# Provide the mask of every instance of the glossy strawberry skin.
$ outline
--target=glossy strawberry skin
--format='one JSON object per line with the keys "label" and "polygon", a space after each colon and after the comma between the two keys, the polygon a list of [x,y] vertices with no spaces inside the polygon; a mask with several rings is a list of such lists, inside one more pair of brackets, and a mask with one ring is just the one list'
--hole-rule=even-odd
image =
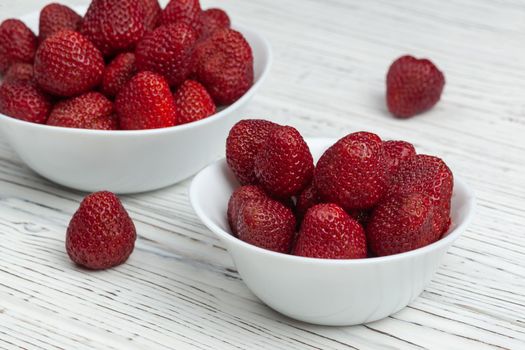
{"label": "glossy strawberry skin", "polygon": [[384,160],[385,160],[386,171],[389,177],[397,171],[401,164],[415,157],[416,153],[414,146],[410,143],[403,141],[390,140],[388,141],[383,141]]}
{"label": "glossy strawberry skin", "polygon": [[160,128],[173,126],[177,124],[177,111],[173,97],[167,82],[162,76],[152,72],[145,71],[137,74],[125,85],[117,95],[115,101],[115,108],[119,118],[120,128],[126,130],[135,130]]}
{"label": "glossy strawberry skin", "polygon": [[217,105],[227,105],[233,103],[246,93],[253,84],[254,77],[253,66],[253,54],[250,46],[241,33],[228,28],[224,28],[215,31],[214,33],[196,47],[194,57],[194,74],[197,80],[205,86]]}
{"label": "glossy strawberry skin", "polygon": [[122,88],[136,73],[135,56],[133,53],[122,53],[115,57],[105,68],[102,79],[101,90],[107,97],[114,97]]}
{"label": "glossy strawberry skin", "polygon": [[178,23],[169,25],[162,26],[147,34],[138,44],[135,52],[136,56],[136,65],[139,71],[152,71],[163,75],[171,86],[177,87],[185,81],[191,72],[192,56],[194,45],[197,39],[195,31],[189,26],[183,23]]}
{"label": "glossy strawberry skin", "polygon": [[435,230],[441,234],[445,232],[448,228],[450,220],[450,214],[451,200],[453,188],[453,174],[443,160],[435,156],[423,155],[419,154],[410,160],[402,164],[396,173],[391,179],[388,191],[388,195],[399,194],[408,194],[414,192],[426,194],[431,198],[434,209],[434,222]]}
{"label": "glossy strawberry skin", "polygon": [[156,28],[161,16],[162,10],[158,1],[159,0],[139,0],[139,4],[141,5],[144,15],[144,24],[146,31],[152,30]]}
{"label": "glossy strawberry skin", "polygon": [[323,202],[329,202],[337,204],[347,211],[355,209],[365,209],[373,207],[384,195],[387,187],[387,177],[383,158],[382,141],[376,134],[365,132],[357,132],[346,136],[327,149],[318,162],[314,174],[314,184],[318,191]]}
{"label": "glossy strawberry skin", "polygon": [[254,170],[254,165],[255,157],[266,140],[268,134],[277,124],[266,120],[254,119],[246,119],[240,121],[234,125],[230,131],[226,141],[226,157],[227,163],[241,185],[257,184],[257,179]]}
{"label": "glossy strawberry skin", "polygon": [[87,92],[99,84],[102,78],[104,67],[104,60],[99,50],[86,38],[79,33],[66,30],[62,30],[47,38],[39,47],[36,53],[34,67],[34,77],[40,87],[45,91],[51,94],[66,97],[78,95]]}
{"label": "glossy strawberry skin", "polygon": [[297,197],[296,210],[296,215],[298,219],[302,220],[308,209],[312,207],[317,204],[321,203],[321,199],[312,181]]}
{"label": "glossy strawberry skin", "polygon": [[37,39],[33,32],[22,22],[16,19],[7,19],[0,24],[0,74],[3,74],[13,63],[32,63],[37,47]]}
{"label": "glossy strawberry skin", "polygon": [[72,31],[76,31],[80,24],[82,17],[70,8],[66,6],[56,3],[51,3],[41,9],[39,21],[39,41],[41,42],[53,34],[61,30],[67,29]]}
{"label": "glossy strawberry skin", "polygon": [[6,72],[3,78],[3,83],[22,81],[28,82],[33,81],[33,65],[28,63],[13,63]]}
{"label": "glossy strawberry skin", "polygon": [[193,28],[197,34],[201,32],[201,22],[200,20],[201,8],[199,0],[171,0],[167,5],[163,11],[161,15],[160,24],[165,25],[179,23],[183,23]]}
{"label": "glossy strawberry skin", "polygon": [[314,166],[312,156],[308,147],[301,135],[295,128],[288,126],[277,126],[270,131],[260,150],[255,157],[254,168],[257,180],[267,193],[276,198],[285,198],[300,194],[303,189],[309,184],[312,178]]}
{"label": "glossy strawberry skin", "polygon": [[174,94],[175,103],[177,107],[179,116],[179,124],[184,124],[200,120],[212,115],[216,112],[216,107],[212,99],[204,87],[199,83],[193,80],[186,80],[177,90]]}
{"label": "glossy strawberry skin", "polygon": [[340,207],[331,203],[326,204],[318,204],[310,208],[304,217],[292,254],[300,256],[327,259],[354,259],[365,258],[367,255],[366,238],[363,228]]}
{"label": "glossy strawberry skin", "polygon": [[45,123],[49,114],[51,107],[50,98],[40,90],[34,83],[25,81],[4,82],[0,87],[0,113],[19,119],[40,124]]}
{"label": "glossy strawberry skin", "polygon": [[137,0],[93,0],[88,9],[80,27],[80,33],[86,36],[102,53],[106,57],[133,49],[138,41],[141,39],[145,32],[144,21],[144,9],[142,4]]}
{"label": "glossy strawberry skin", "polygon": [[398,194],[388,197],[379,203],[373,211],[366,229],[369,247],[375,256],[381,256],[397,254],[423,247],[438,240],[442,236],[440,232],[436,230],[433,224],[434,220],[434,208],[430,197],[426,194],[415,192],[405,194]]}
{"label": "glossy strawberry skin", "polygon": [[201,12],[201,18],[202,27],[201,34],[201,39],[205,39],[218,29],[226,28],[230,28],[231,24],[230,19],[226,12],[221,9],[217,8],[211,8]]}
{"label": "glossy strawberry skin", "polygon": [[418,59],[407,55],[399,58],[392,63],[387,74],[386,83],[387,87],[386,98],[389,111],[395,116],[401,118],[407,118],[423,112],[433,107],[439,101],[445,82],[444,74],[428,59]]}
{"label": "glossy strawberry skin", "polygon": [[113,114],[113,104],[103,94],[96,92],[90,92],[82,95],[58,102],[53,108],[47,121],[47,125],[75,128],[89,129],[110,130],[117,130],[117,122]]}
{"label": "glossy strawberry skin", "polygon": [[136,232],[134,224],[118,198],[112,193],[104,191],[91,194],[84,199],[70,221],[66,236],[66,250],[71,260],[81,266],[95,270],[105,269],[119,265],[126,261],[133,251],[136,238]]}
{"label": "glossy strawberry skin", "polygon": [[280,202],[269,198],[255,200],[249,200],[244,203],[239,210],[237,222],[237,230],[238,238],[250,244],[266,249],[282,253],[289,253],[291,248],[295,232],[296,221],[291,209],[287,207]]}
{"label": "glossy strawberry skin", "polygon": [[233,235],[237,237],[237,223],[239,212],[241,208],[247,201],[254,200],[267,199],[268,197],[264,191],[259,186],[251,185],[246,185],[238,188],[233,192],[229,200],[228,205],[227,216],[229,225]]}

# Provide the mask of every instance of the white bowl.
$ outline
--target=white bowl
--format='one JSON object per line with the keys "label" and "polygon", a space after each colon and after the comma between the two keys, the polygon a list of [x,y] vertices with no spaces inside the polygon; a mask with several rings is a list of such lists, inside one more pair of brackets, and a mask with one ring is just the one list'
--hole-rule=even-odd
{"label": "white bowl", "polygon": [[[80,190],[92,192],[104,189],[119,193],[132,193],[153,190],[177,183],[189,177],[224,153],[225,142],[229,129],[244,116],[242,110],[253,96],[268,74],[272,59],[271,50],[267,41],[256,32],[239,26],[235,26],[245,37],[252,47],[254,58],[255,83],[239,100],[210,117],[200,121],[173,127],[160,129],[129,131],[103,131],[55,127],[26,122],[0,114],[0,131],[5,139],[24,162],[37,173],[59,184]],[[38,11],[20,18],[34,30],[38,29]],[[79,13],[85,12],[85,8],[77,8]]]}
{"label": "white bowl", "polygon": [[[265,303],[272,308],[292,318],[311,323],[323,325],[350,325],[366,323],[386,317],[402,309],[418,296],[431,279],[446,251],[467,227],[473,215],[476,200],[465,183],[455,177],[451,214],[452,226],[444,237],[431,245],[405,253],[390,256],[352,260],[328,260],[300,257],[273,252],[246,243],[236,238],[231,234],[226,215],[229,197],[238,184],[223,158],[202,170],[193,180],[190,190],[190,200],[197,215],[203,222],[226,246],[242,278],[250,290]],[[316,161],[324,151],[337,140],[313,138],[306,140]]]}

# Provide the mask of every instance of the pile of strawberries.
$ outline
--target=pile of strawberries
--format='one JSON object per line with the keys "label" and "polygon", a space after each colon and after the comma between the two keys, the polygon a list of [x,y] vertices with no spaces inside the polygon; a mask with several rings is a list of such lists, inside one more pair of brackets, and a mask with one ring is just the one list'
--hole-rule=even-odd
{"label": "pile of strawberries", "polygon": [[227,163],[242,186],[235,190],[229,201],[227,216],[233,234],[247,243],[278,252],[316,258],[337,259],[350,259],[397,254],[422,247],[438,240],[449,229],[453,176],[445,163],[437,157],[417,153],[412,144],[402,141],[383,141],[375,133],[357,132],[345,136],[325,151],[315,166],[310,150],[298,131],[294,127],[280,125],[264,120],[242,120],[231,129],[226,144]]}
{"label": "pile of strawberries", "polygon": [[38,38],[21,20],[7,19],[0,26],[0,74],[4,74],[0,90],[0,113],[31,122],[66,127],[111,130],[147,129],[168,127],[200,120],[214,114],[217,106],[232,104],[252,86],[254,77],[252,50],[242,34],[230,28],[230,19],[223,10],[214,8],[203,11],[198,0],[171,0],[163,10],[157,0],[93,0],[83,18],[67,6],[54,3],[43,8],[40,13]]}

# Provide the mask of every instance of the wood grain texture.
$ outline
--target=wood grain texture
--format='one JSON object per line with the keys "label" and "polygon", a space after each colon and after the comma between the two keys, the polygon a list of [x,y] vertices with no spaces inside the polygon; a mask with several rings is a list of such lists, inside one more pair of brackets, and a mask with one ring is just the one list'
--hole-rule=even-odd
{"label": "wood grain texture", "polygon": [[[71,264],[64,249],[65,228],[84,194],[59,187],[32,173],[4,142],[0,142],[0,348],[121,349],[468,349],[525,349],[525,85],[525,4],[521,1],[457,0],[445,2],[435,1],[296,1],[203,1],[204,7],[219,6],[226,8],[235,22],[252,27],[265,35],[274,49],[274,64],[271,75],[249,107],[246,116],[255,116],[293,125],[307,136],[341,136],[354,130],[371,130],[386,138],[402,138],[413,142],[420,152],[439,155],[474,188],[478,198],[478,213],[470,228],[449,251],[430,285],[414,303],[387,319],[356,327],[320,327],[293,321],[267,308],[245,287],[222,244],[197,220],[187,199],[188,181],[161,191],[122,197],[137,226],[139,237],[134,254],[126,264],[107,271],[88,272]],[[409,120],[397,120],[388,115],[384,101],[384,80],[387,67],[396,57],[406,53],[432,58],[445,73],[447,82],[442,100],[432,111]],[[19,16],[30,9],[41,8],[47,0],[0,1],[0,19]]]}

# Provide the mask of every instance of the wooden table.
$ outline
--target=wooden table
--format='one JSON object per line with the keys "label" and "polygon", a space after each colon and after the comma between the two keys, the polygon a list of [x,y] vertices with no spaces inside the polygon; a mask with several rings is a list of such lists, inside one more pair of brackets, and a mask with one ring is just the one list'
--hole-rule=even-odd
{"label": "wooden table", "polygon": [[[72,265],[64,249],[65,229],[84,194],[57,186],[31,172],[5,143],[0,142],[0,348],[125,349],[399,349],[525,349],[525,111],[525,7],[522,1],[391,1],[351,2],[342,0],[320,1],[204,1],[204,6],[219,5],[227,9],[234,21],[258,29],[272,44],[275,59],[271,75],[249,107],[246,116],[267,118],[297,127],[305,136],[341,136],[355,130],[371,130],[387,138],[400,138],[412,141],[420,151],[439,155],[474,188],[478,199],[477,216],[469,229],[448,252],[432,282],[413,304],[384,320],[356,327],[320,327],[297,322],[268,309],[245,287],[224,247],[199,221],[189,205],[187,193],[189,181],[157,192],[122,197],[136,224],[139,236],[134,253],[126,264],[107,271],[89,272]],[[447,82],[441,102],[431,111],[407,121],[391,118],[384,103],[386,69],[397,56],[407,53],[431,58],[445,73]],[[42,7],[45,0],[0,1],[0,15],[2,19]]]}

